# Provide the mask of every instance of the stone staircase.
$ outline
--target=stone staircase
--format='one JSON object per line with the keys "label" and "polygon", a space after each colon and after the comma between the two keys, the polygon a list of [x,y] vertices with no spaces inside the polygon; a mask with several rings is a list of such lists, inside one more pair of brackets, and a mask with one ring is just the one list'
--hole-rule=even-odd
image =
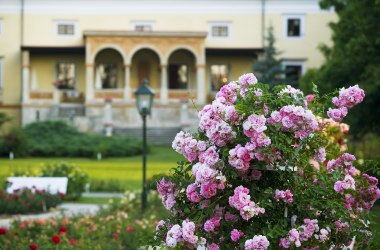
{"label": "stone staircase", "polygon": [[[171,144],[174,139],[175,135],[182,129],[179,127],[161,127],[153,128],[155,127],[151,128],[147,128],[147,140],[148,144],[161,145],[171,145]],[[126,136],[127,136],[138,139],[138,140],[142,140],[142,128],[119,128],[115,127],[117,128],[113,128],[113,135]]]}

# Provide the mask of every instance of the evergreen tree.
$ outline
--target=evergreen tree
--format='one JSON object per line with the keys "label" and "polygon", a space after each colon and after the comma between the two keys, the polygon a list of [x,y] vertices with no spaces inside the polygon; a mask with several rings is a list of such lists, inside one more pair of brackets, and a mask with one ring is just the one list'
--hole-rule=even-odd
{"label": "evergreen tree", "polygon": [[273,26],[268,27],[268,35],[265,39],[267,44],[264,47],[264,52],[262,56],[259,60],[255,61],[253,65],[253,71],[258,78],[260,82],[264,82],[268,84],[273,85],[281,83],[282,79],[282,75],[284,72],[282,69],[282,64],[281,60],[277,59],[281,53],[276,49],[275,44],[276,40],[273,31]]}

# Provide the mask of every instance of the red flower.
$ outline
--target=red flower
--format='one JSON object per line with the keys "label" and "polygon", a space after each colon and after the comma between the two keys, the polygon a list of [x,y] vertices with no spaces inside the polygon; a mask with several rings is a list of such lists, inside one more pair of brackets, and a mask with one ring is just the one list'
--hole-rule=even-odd
{"label": "red flower", "polygon": [[61,238],[57,235],[53,235],[55,236],[52,236],[52,240],[54,244],[59,244],[61,242]]}
{"label": "red flower", "polygon": [[38,250],[38,246],[35,244],[30,244],[29,247],[31,250]]}
{"label": "red flower", "polygon": [[119,234],[116,233],[114,234],[113,235],[114,238],[119,238]]}
{"label": "red flower", "polygon": [[66,234],[67,230],[67,228],[62,226],[62,227],[59,228],[60,235],[61,234]]}
{"label": "red flower", "polygon": [[133,231],[133,227],[132,226],[128,226],[126,229],[126,230],[128,233],[132,233]]}
{"label": "red flower", "polygon": [[69,242],[72,246],[73,245],[77,242],[76,241],[73,237],[73,239],[70,239]]}
{"label": "red flower", "polygon": [[7,228],[5,227],[1,227],[0,230],[0,235],[5,235],[7,232]]}

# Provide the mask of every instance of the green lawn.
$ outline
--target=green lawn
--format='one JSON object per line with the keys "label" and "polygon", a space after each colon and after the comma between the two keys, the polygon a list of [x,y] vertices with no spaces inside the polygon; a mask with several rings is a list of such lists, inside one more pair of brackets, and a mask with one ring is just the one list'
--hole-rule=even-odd
{"label": "green lawn", "polygon": [[[7,159],[0,159],[0,180],[3,180],[14,172],[22,170],[34,173],[38,173],[38,170],[46,163],[56,163],[62,161],[73,163],[83,171],[87,173],[92,181],[104,181],[122,183],[125,189],[136,190],[140,189],[142,176],[142,156],[132,156],[134,157],[116,158],[107,158],[99,161],[95,159],[77,158],[23,158],[11,160]],[[151,147],[147,159],[147,178],[159,173],[168,173],[168,170],[176,166],[176,162],[183,160],[183,157],[168,146],[166,147]]]}

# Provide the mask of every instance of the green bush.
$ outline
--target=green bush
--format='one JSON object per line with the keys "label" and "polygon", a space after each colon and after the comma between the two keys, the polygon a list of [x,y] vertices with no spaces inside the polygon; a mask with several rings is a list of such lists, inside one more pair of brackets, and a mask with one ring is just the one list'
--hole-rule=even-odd
{"label": "green bush", "polygon": [[66,196],[66,200],[78,200],[81,196],[84,191],[89,179],[88,175],[72,164],[67,163],[63,162],[62,163],[58,163],[50,165],[47,165],[41,169],[41,177],[68,177],[68,184]]}
{"label": "green bush", "polygon": [[125,181],[112,179],[107,179],[101,180],[95,179],[91,179],[90,182],[90,190],[93,192],[99,192],[97,191],[106,192],[124,192],[126,188]]}
{"label": "green bush", "polygon": [[36,190],[22,189],[13,194],[6,194],[0,189],[0,214],[20,214],[35,213],[42,212],[55,207],[62,202],[62,196],[59,194],[51,194],[46,192],[42,190]]}
{"label": "green bush", "polygon": [[86,186],[89,181],[89,178],[87,174],[83,172],[73,164],[70,164],[65,162],[61,162],[43,166],[39,173],[32,173],[28,171],[16,170],[12,173],[12,176],[30,176],[51,177],[68,177],[68,183],[66,195],[64,200],[78,200],[81,196],[84,191]]}
{"label": "green bush", "polygon": [[97,134],[88,134],[77,131],[78,130],[62,121],[45,121],[43,122],[37,122],[27,125],[23,130],[27,138],[27,147],[31,156],[64,157],[96,157],[97,153],[101,153],[103,157],[122,157],[134,155],[141,153],[141,144],[137,140],[125,137],[107,137]]}
{"label": "green bush", "polygon": [[5,155],[8,156],[10,152],[12,152],[17,156],[24,156],[28,155],[29,150],[27,146],[27,141],[28,141],[27,137],[24,132],[20,129],[15,128],[15,129],[10,130],[8,133],[3,136],[0,145],[1,155]]}
{"label": "green bush", "polygon": [[313,68],[307,70],[304,76],[303,75],[299,81],[299,87],[303,92],[307,94],[311,94],[312,92],[313,87],[313,83],[317,83],[318,71],[318,70]]}

